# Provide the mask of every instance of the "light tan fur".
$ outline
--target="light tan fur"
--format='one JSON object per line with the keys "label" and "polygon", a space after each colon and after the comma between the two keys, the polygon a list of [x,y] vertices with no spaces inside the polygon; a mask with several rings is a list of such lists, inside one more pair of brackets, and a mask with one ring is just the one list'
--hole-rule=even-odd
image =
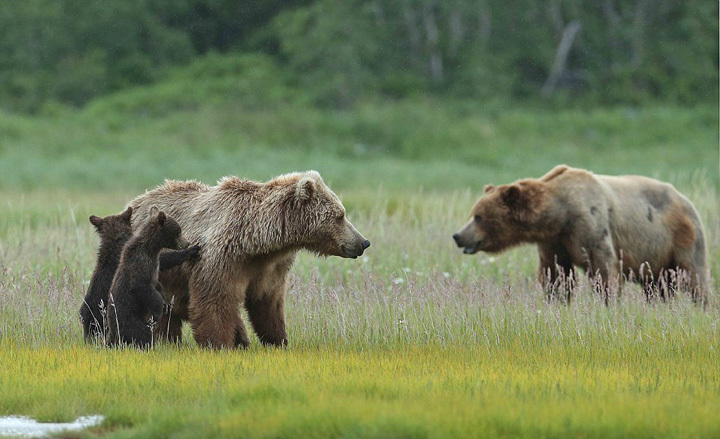
{"label": "light tan fur", "polygon": [[[626,279],[643,282],[649,295],[661,286],[671,273],[685,273],[687,280],[685,287],[690,290],[694,300],[705,303],[707,295],[707,272],[703,228],[698,214],[691,202],[671,185],[646,177],[629,175],[621,176],[596,175],[586,170],[559,165],[539,179],[525,179],[506,185],[485,187],[484,194],[473,207],[470,220],[453,238],[468,254],[479,251],[498,252],[520,243],[537,243],[540,260],[539,277],[551,294],[572,271],[574,266],[582,267],[592,276],[598,276],[607,301],[609,291]],[[666,290],[659,289],[660,296],[665,297]]]}
{"label": "light tan fur", "polygon": [[168,302],[174,299],[174,315],[169,322],[160,322],[159,327],[170,327],[167,337],[179,340],[182,320],[189,320],[196,340],[202,346],[220,347],[247,346],[249,342],[245,326],[240,316],[239,304],[244,305],[257,335],[265,344],[282,345],[287,343],[284,313],[284,299],[286,278],[298,251],[305,249],[324,256],[333,255],[355,259],[370,244],[345,217],[345,209],[338,197],[330,190],[316,171],[283,175],[264,183],[225,177],[212,187],[197,182],[167,181],[159,187],[136,198],[128,204],[134,208],[133,223],[141,223],[151,206],[157,206],[179,222],[186,238],[201,247],[201,259],[192,266],[188,264],[163,274],[160,279]]}

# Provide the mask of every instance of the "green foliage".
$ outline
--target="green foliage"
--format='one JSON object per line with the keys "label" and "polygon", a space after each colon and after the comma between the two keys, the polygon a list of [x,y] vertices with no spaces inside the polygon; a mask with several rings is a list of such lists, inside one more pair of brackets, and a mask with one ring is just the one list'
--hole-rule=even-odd
{"label": "green foliage", "polygon": [[298,76],[301,88],[310,88],[317,103],[325,106],[344,107],[351,106],[363,92],[375,82],[378,72],[372,71],[380,51],[377,39],[369,36],[374,30],[371,6],[361,1],[340,2],[330,1],[318,1],[307,8],[303,8],[280,15],[275,24],[282,46],[282,52],[287,58],[291,69]]}
{"label": "green foliage", "polygon": [[139,116],[140,118],[164,116],[179,111],[192,111],[204,106],[221,106],[232,104],[248,108],[272,108],[294,97],[285,83],[283,72],[279,71],[271,58],[264,55],[230,55],[222,56],[214,52],[194,61],[186,67],[169,72],[165,80],[158,84],[135,88],[123,93],[118,93],[91,103],[84,112],[87,117],[97,119]]}
{"label": "green foliage", "polygon": [[[379,90],[393,96],[401,95],[407,87],[402,86],[403,79],[416,90],[481,98],[489,96],[519,99],[537,99],[542,96],[560,103],[580,100],[589,102],[638,104],[652,100],[664,100],[686,104],[717,101],[718,64],[717,33],[717,4],[712,2],[671,2],[660,0],[615,0],[585,3],[529,0],[487,0],[479,3],[471,0],[367,1],[338,2],[319,0],[306,7],[280,14],[275,22],[282,53],[299,81],[314,94],[318,103],[346,106],[371,90]],[[555,68],[554,64],[566,31],[574,24],[581,26],[577,37],[568,40],[568,53]]]}
{"label": "green foliage", "polygon": [[[355,0],[339,2],[330,0],[257,1],[239,6],[231,0],[112,0],[95,3],[77,0],[32,0],[6,3],[0,12],[0,107],[34,113],[50,100],[79,107],[99,96],[165,79],[169,70],[208,53],[263,52],[271,56],[302,98],[322,107],[349,108],[375,95],[398,99],[420,95],[436,95],[479,99],[544,101],[563,106],[571,104],[638,104],[655,101],[687,105],[718,102],[718,4],[710,1],[618,0],[585,3],[531,0],[449,0]],[[561,51],[565,34],[568,51]],[[579,33],[565,33],[577,25]]]}
{"label": "green foliage", "polygon": [[57,99],[75,105],[83,104],[92,97],[132,85],[144,84],[155,80],[165,67],[188,62],[194,53],[188,37],[168,27],[150,14],[145,0],[94,2],[71,0],[59,1],[31,0],[26,2],[8,2],[0,11],[0,85],[0,96],[6,107],[35,112],[46,99]]}
{"label": "green foliage", "polygon": [[224,52],[239,48],[262,48],[271,51],[275,44],[271,37],[263,32],[263,27],[275,16],[282,11],[309,4],[312,0],[257,0],[240,4],[234,0],[149,0],[148,10],[169,26],[188,36],[199,54],[215,51]]}

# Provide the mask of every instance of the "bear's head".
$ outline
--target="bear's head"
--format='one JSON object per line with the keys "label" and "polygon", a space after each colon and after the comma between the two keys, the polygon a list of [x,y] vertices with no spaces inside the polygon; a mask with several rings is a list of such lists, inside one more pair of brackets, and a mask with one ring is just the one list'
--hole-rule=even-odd
{"label": "bear's head", "polygon": [[535,180],[522,180],[515,183],[496,187],[492,185],[485,186],[484,193],[471,210],[471,217],[468,223],[453,236],[457,246],[463,248],[463,252],[467,254],[473,254],[479,251],[494,253],[523,242],[529,242],[533,241],[538,229],[538,221],[545,203],[545,190],[543,182]]}
{"label": "bear's head", "polygon": [[180,225],[171,217],[167,215],[156,207],[152,206],[150,210],[148,219],[144,229],[138,232],[139,235],[152,237],[151,238],[158,248],[179,249],[183,249],[188,247],[189,243],[182,235]]}
{"label": "bear's head", "polygon": [[131,238],[132,232],[131,217],[133,212],[132,207],[129,207],[120,214],[107,216],[103,218],[93,215],[89,216],[89,221],[95,228],[100,237],[102,244],[107,244],[116,243],[121,246]]}
{"label": "bear's head", "polygon": [[337,256],[354,259],[362,255],[370,245],[369,241],[359,233],[346,217],[344,206],[338,197],[324,182],[319,173],[312,171],[294,175],[290,198],[292,202],[286,220],[288,230],[299,237],[300,244],[305,248],[324,256]]}

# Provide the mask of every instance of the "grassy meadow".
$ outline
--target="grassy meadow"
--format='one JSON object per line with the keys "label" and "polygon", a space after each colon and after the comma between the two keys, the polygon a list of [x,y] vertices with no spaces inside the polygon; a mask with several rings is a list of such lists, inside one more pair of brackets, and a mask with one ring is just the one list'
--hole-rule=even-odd
{"label": "grassy meadow", "polygon": [[[103,414],[104,425],[69,437],[223,437],[464,438],[468,437],[699,438],[720,436],[720,296],[720,196],[718,179],[717,108],[669,108],[586,110],[513,109],[456,103],[368,103],[347,111],[248,108],[239,106],[195,107],[167,114],[123,106],[118,97],[77,112],[60,111],[31,118],[0,114],[0,415],[28,415],[43,421],[71,421],[80,415]],[[311,168],[319,170],[346,205],[349,219],[373,244],[358,261],[301,254],[289,278],[286,306],[289,347],[269,350],[256,343],[246,351],[210,351],[196,348],[188,328],[180,346],[158,344],[153,351],[111,350],[83,343],[77,312],[91,274],[98,241],[86,217],[118,212],[129,198],[167,178],[192,178],[211,183],[227,173],[264,180],[280,173]],[[699,309],[682,293],[671,303],[646,303],[641,291],[631,284],[613,306],[605,307],[583,278],[571,306],[548,303],[534,277],[538,257],[528,245],[497,255],[464,256],[449,236],[463,224],[483,185],[539,175],[562,162],[602,173],[638,173],[671,181],[695,203],[705,223],[713,288],[707,309]]]}

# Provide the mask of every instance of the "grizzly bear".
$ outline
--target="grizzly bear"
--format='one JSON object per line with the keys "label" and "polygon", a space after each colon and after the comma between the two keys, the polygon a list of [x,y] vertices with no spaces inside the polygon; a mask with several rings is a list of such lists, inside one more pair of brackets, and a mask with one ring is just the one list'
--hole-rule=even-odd
{"label": "grizzly bear", "polygon": [[181,227],[175,220],[153,206],[149,211],[149,215],[123,248],[119,264],[109,292],[107,317],[108,323],[108,345],[115,345],[121,343],[132,344],[146,349],[152,342],[152,331],[148,322],[150,318],[155,322],[159,321],[165,306],[165,302],[160,291],[161,287],[158,279],[159,273],[159,257],[162,249],[180,249],[188,247],[188,241],[181,235]]}
{"label": "grizzly bear", "polygon": [[[470,221],[452,237],[467,255],[480,251],[495,253],[521,243],[537,243],[540,262],[539,278],[551,298],[561,291],[571,298],[573,265],[580,267],[598,281],[595,286],[603,292],[606,303],[612,286],[620,287],[624,279],[641,282],[649,299],[656,290],[663,299],[676,287],[688,289],[694,301],[704,303],[707,296],[708,282],[703,228],[698,214],[691,202],[671,185],[646,177],[629,175],[621,176],[596,175],[586,170],[559,165],[539,179],[526,179],[499,186],[486,185],[483,194],[472,209]],[[684,280],[668,289],[670,279]]]}
{"label": "grizzly bear", "polygon": [[[88,218],[100,237],[100,242],[95,269],[92,275],[88,289],[79,311],[83,328],[83,333],[86,340],[105,335],[104,316],[102,306],[107,306],[109,290],[120,260],[120,256],[123,248],[132,235],[132,227],[131,222],[132,208],[128,208],[120,214],[107,216],[103,218],[92,215]],[[173,251],[167,251],[161,254],[160,261],[160,270],[163,271],[198,257],[199,251],[199,246],[193,246],[183,250]]]}
{"label": "grizzly bear", "polygon": [[225,177],[212,187],[193,181],[168,181],[155,189],[137,197],[129,203],[140,219],[147,217],[150,206],[156,205],[178,220],[189,240],[201,244],[203,258],[192,266],[177,267],[160,276],[166,299],[176,298],[170,321],[161,321],[160,328],[170,330],[162,335],[176,340],[180,338],[182,320],[189,320],[198,345],[215,348],[248,347],[249,340],[238,305],[244,305],[255,333],[263,344],[281,346],[287,343],[284,308],[286,278],[299,250],[305,249],[323,256],[331,255],[355,259],[371,245],[346,218],[344,205],[315,171],[283,175],[264,183],[240,179],[236,177]]}

